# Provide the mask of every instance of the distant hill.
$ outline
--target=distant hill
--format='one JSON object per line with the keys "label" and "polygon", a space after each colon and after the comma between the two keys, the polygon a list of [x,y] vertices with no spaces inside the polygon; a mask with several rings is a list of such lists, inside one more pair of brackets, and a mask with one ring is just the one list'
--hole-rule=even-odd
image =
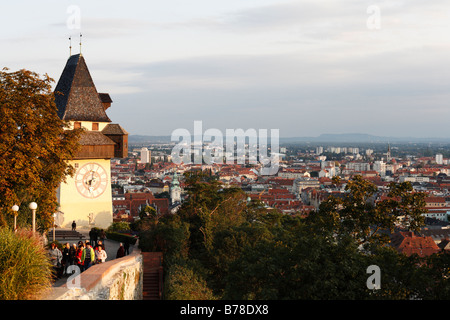
{"label": "distant hill", "polygon": [[[426,138],[404,137],[385,137],[359,133],[347,133],[343,134],[322,134],[316,137],[280,137],[280,143],[288,143],[303,142],[320,143],[318,142],[327,143],[390,143],[409,143],[407,142],[416,143],[450,143],[450,138]],[[129,143],[143,144],[144,143],[171,143],[171,136],[129,135]],[[270,136],[268,141],[270,144]]]}
{"label": "distant hill", "polygon": [[171,141],[171,136],[156,136],[138,135],[130,135],[128,138],[128,142],[131,143],[170,143]]}
{"label": "distant hill", "polygon": [[427,138],[405,137],[390,137],[376,136],[368,134],[354,133],[346,133],[344,134],[322,134],[317,137],[302,137],[280,138],[280,143],[305,142],[318,142],[341,143],[396,143],[409,143],[407,142],[416,143],[450,143],[450,138]]}

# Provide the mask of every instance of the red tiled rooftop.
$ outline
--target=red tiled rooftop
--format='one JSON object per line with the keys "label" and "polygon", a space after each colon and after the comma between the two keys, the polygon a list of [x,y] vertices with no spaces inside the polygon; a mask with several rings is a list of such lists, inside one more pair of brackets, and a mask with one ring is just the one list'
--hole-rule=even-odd
{"label": "red tiled rooftop", "polygon": [[398,232],[391,237],[391,243],[398,251],[407,255],[417,254],[422,257],[428,256],[438,252],[441,250],[439,248],[432,238],[428,236],[420,236],[416,235],[412,232]]}

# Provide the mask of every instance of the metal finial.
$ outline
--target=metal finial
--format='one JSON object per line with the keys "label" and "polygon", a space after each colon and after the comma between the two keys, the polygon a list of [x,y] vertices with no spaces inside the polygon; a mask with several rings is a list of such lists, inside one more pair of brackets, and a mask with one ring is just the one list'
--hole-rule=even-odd
{"label": "metal finial", "polygon": [[82,40],[82,35],[80,32],[80,44],[79,42],[80,48],[80,55],[81,53],[81,49],[82,43],[81,38]]}
{"label": "metal finial", "polygon": [[71,35],[69,38],[69,44],[70,42],[69,49],[69,56],[71,56],[71,48],[72,50],[71,41]]}

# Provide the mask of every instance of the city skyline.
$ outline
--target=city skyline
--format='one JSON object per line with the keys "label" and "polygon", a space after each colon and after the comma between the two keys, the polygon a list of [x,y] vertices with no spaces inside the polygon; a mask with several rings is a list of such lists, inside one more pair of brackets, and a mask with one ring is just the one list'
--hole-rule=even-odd
{"label": "city skyline", "polygon": [[152,1],[129,1],[126,6],[119,1],[99,2],[78,1],[74,3],[49,1],[18,3],[3,3],[0,7],[7,13],[1,23],[0,39],[3,45],[2,66],[14,71],[23,68],[58,79],[69,55],[69,37],[72,37],[72,54],[79,54],[79,34],[83,34],[81,50],[99,92],[108,92],[114,101],[109,111],[112,122],[121,122],[131,135],[170,135],[177,127],[191,130],[195,120],[202,120],[205,128],[280,129],[280,137],[303,137],[356,132],[378,136],[417,137],[446,137],[450,135],[447,119],[450,118],[448,82],[450,74],[446,69],[450,48],[447,44],[449,23],[446,14],[450,9],[450,5],[441,0],[426,4],[421,1],[342,1],[338,4],[331,1],[275,1],[271,0],[215,1],[198,0],[189,2],[171,0],[163,3]]}

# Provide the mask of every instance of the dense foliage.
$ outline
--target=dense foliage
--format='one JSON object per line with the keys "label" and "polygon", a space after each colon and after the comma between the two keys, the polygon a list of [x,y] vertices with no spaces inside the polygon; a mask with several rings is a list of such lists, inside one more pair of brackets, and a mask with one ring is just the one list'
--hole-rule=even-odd
{"label": "dense foliage", "polygon": [[42,79],[38,74],[25,70],[10,73],[5,68],[0,74],[0,225],[12,225],[12,205],[19,205],[18,224],[22,226],[31,225],[31,211],[27,208],[30,202],[38,202],[37,217],[37,227],[42,230],[46,230],[51,226],[53,213],[57,211],[57,201],[55,191],[67,175],[73,174],[73,169],[66,161],[73,158],[79,147],[78,142],[80,130],[66,130],[67,124],[58,117],[53,93],[50,86],[53,80],[46,75]]}
{"label": "dense foliage", "polygon": [[[341,197],[331,197],[322,203],[318,211],[305,218],[283,214],[265,207],[257,201],[249,201],[241,189],[225,188],[213,177],[200,174],[187,174],[186,178],[188,198],[176,214],[158,217],[147,217],[146,231],[141,232],[141,248],[145,251],[163,251],[166,279],[166,298],[171,299],[418,299],[449,298],[450,288],[447,278],[450,266],[450,257],[446,254],[436,254],[429,258],[407,257],[387,245],[389,240],[385,233],[398,227],[398,217],[403,217],[404,225],[400,227],[416,230],[423,224],[424,194],[413,192],[410,184],[392,184],[387,198],[374,205],[376,186],[358,176],[346,184],[347,192]],[[368,266],[377,265],[381,272],[381,288],[376,290],[367,288]]]}

